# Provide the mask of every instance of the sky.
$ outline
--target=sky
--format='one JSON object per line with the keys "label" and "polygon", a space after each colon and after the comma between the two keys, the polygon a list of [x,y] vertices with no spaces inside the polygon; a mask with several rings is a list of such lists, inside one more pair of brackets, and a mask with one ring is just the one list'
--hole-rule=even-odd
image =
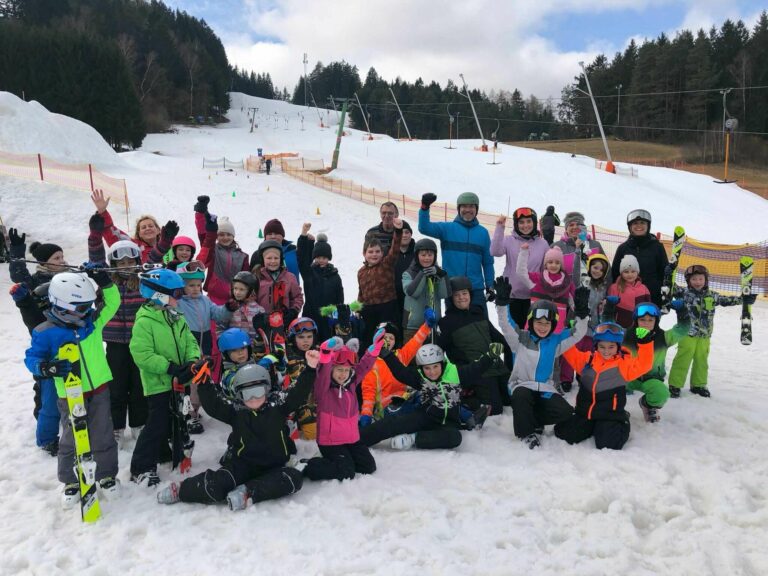
{"label": "sky", "polygon": [[459,84],[462,72],[470,87],[487,91],[517,89],[542,99],[559,96],[562,88],[580,72],[578,61],[590,62],[599,52],[610,56],[624,49],[631,39],[653,38],[664,32],[673,37],[677,30],[717,27],[726,19],[742,19],[751,30],[767,3],[759,0],[424,0],[335,0],[320,2],[313,0],[164,0],[168,5],[205,20],[221,38],[231,64],[259,73],[269,72],[277,88],[287,87],[291,93],[303,72],[303,55],[307,52],[310,72],[318,61],[325,63],[342,59],[358,67],[362,81],[371,66],[386,80],[434,80],[443,85],[450,79]]}

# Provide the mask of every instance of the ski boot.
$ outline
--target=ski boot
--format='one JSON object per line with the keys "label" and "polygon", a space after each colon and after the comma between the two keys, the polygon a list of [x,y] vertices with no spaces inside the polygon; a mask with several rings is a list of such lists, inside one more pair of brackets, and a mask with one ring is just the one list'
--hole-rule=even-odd
{"label": "ski boot", "polygon": [[644,418],[646,422],[653,423],[659,422],[660,420],[659,408],[648,405],[646,399],[645,394],[639,399],[639,404],[643,412]]}
{"label": "ski boot", "polygon": [[161,504],[168,504],[166,505],[174,504],[180,501],[179,492],[179,485],[175,482],[171,482],[168,486],[164,488],[157,493],[157,502]]}
{"label": "ski boot", "polygon": [[40,449],[49,454],[50,456],[54,457],[58,456],[59,442],[58,438],[40,447]]}
{"label": "ski boot", "polygon": [[691,387],[690,389],[692,394],[698,395],[702,397],[708,398],[712,397],[707,387],[705,386],[700,386],[698,387]]}
{"label": "ski boot", "polygon": [[191,416],[187,422],[187,429],[189,434],[202,434],[204,431],[204,427],[199,416]]}
{"label": "ski boot", "polygon": [[119,498],[121,485],[119,480],[115,478],[110,476],[111,477],[106,477],[99,480],[98,484],[101,491],[108,499],[113,500]]}
{"label": "ski boot", "polygon": [[160,479],[155,469],[149,471],[145,472],[134,475],[131,475],[131,481],[143,487],[156,487],[160,483]]}
{"label": "ski boot", "polygon": [[541,446],[540,438],[538,434],[533,433],[521,439],[522,443],[523,441],[529,449],[532,450],[540,446]]}
{"label": "ski boot", "polygon": [[62,506],[64,510],[68,510],[76,506],[80,501],[80,488],[79,483],[69,483],[64,486],[64,490],[62,494]]}
{"label": "ski boot", "polygon": [[670,397],[674,399],[679,399],[681,394],[681,388],[676,387],[670,385],[669,387]]}
{"label": "ski boot", "polygon": [[415,432],[409,434],[402,434],[392,437],[390,443],[391,448],[397,450],[408,450],[415,444],[416,436]]}
{"label": "ski boot", "polygon": [[563,394],[566,394],[570,392],[572,388],[572,381],[564,381],[560,383],[560,390],[561,388]]}
{"label": "ski boot", "polygon": [[487,405],[481,405],[479,409],[472,413],[472,414],[465,424],[468,430],[478,429],[482,429],[484,423],[487,418],[490,414],[491,406]]}
{"label": "ski boot", "polygon": [[240,485],[228,493],[227,500],[230,510],[235,511],[245,509],[248,503],[249,496],[248,491],[245,485]]}

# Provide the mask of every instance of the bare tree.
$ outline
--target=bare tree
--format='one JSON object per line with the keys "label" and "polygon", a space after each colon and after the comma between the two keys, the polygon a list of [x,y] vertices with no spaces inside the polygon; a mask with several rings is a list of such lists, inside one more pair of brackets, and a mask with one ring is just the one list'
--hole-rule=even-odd
{"label": "bare tree", "polygon": [[137,53],[135,41],[132,37],[124,33],[122,33],[117,36],[116,42],[118,49],[123,56],[131,72],[133,73],[137,57]]}
{"label": "bare tree", "polygon": [[178,48],[180,56],[188,72],[190,84],[190,116],[193,116],[193,107],[194,79],[199,67],[199,43],[196,39],[193,43],[182,43],[178,44]]}
{"label": "bare tree", "polygon": [[145,56],[145,66],[144,73],[141,79],[138,90],[140,102],[143,102],[144,100],[150,93],[163,75],[163,68],[157,64],[157,56],[156,52],[152,51]]}

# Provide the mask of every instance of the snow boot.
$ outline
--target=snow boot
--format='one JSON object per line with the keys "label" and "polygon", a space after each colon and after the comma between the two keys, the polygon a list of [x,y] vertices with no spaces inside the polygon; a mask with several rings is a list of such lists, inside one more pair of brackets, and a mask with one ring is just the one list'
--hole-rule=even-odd
{"label": "snow boot", "polygon": [[199,417],[191,416],[187,422],[187,428],[189,434],[202,434],[204,431],[204,427]]}
{"label": "snow boot", "polygon": [[54,457],[58,456],[59,442],[58,438],[40,447],[40,449],[49,454],[50,456]]}
{"label": "snow boot", "polygon": [[563,394],[566,394],[570,392],[572,388],[572,382],[570,381],[564,381],[560,383],[560,389],[562,390]]}
{"label": "snow boot", "polygon": [[233,511],[242,510],[246,508],[249,497],[248,491],[245,485],[243,484],[230,491],[227,496],[228,507]]}
{"label": "snow boot", "polygon": [[143,487],[156,487],[160,483],[160,479],[155,469],[149,471],[145,472],[134,475],[131,475],[131,481]]}
{"label": "snow boot", "polygon": [[406,450],[411,448],[415,443],[416,435],[414,432],[409,434],[402,434],[395,436],[391,438],[390,445],[392,449],[401,450]]}
{"label": "snow boot", "polygon": [[691,387],[691,393],[707,398],[711,397],[711,395],[707,387],[703,386],[704,387]]}
{"label": "snow boot", "polygon": [[175,482],[171,482],[168,486],[157,492],[157,502],[161,504],[165,504],[167,505],[174,504],[180,501],[179,492],[179,485]]}
{"label": "snow boot", "polygon": [[676,399],[680,398],[681,392],[681,388],[669,385],[670,398]]}
{"label": "snow boot", "polygon": [[639,404],[643,412],[644,418],[646,422],[652,423],[656,423],[660,421],[659,408],[648,405],[645,395],[644,395],[639,399]]}
{"label": "snow boot", "polygon": [[80,488],[79,483],[69,483],[64,486],[64,490],[62,494],[62,499],[61,503],[64,510],[69,510],[76,506],[80,501]]}
{"label": "snow boot", "polygon": [[120,494],[120,489],[121,485],[119,480],[111,476],[100,479],[98,482],[99,487],[102,492],[108,499],[113,500],[119,498]]}
{"label": "snow boot", "polygon": [[541,446],[540,438],[538,434],[532,433],[525,437],[520,440],[525,443],[528,448],[532,450],[540,446]]}
{"label": "snow boot", "polygon": [[469,430],[478,429],[482,429],[484,423],[487,418],[490,414],[491,406],[487,405],[481,405],[479,409],[475,411],[472,415],[468,420],[466,424]]}

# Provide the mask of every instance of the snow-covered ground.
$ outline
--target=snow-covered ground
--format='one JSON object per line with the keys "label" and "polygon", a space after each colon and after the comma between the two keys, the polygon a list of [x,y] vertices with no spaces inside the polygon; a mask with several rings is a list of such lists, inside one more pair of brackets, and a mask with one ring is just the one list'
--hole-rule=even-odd
{"label": "snow-covered ground", "polygon": [[[103,518],[96,526],[83,526],[76,511],[61,511],[55,461],[35,448],[30,376],[21,361],[29,339],[10,298],[0,298],[0,321],[6,341],[0,355],[0,371],[6,374],[0,422],[0,495],[0,574],[289,574],[619,574],[762,575],[768,573],[765,536],[768,531],[768,466],[766,457],[768,389],[763,363],[767,361],[768,306],[755,305],[754,346],[740,346],[737,308],[718,309],[710,359],[711,401],[689,395],[668,403],[657,426],[644,423],[635,395],[629,398],[633,429],[630,441],[622,452],[595,451],[592,442],[570,447],[547,432],[542,448],[532,453],[513,437],[511,413],[490,419],[481,432],[465,433],[463,445],[453,452],[394,452],[382,447],[374,449],[378,472],[349,482],[306,483],[298,495],[233,513],[224,507],[192,505],[158,506],[153,495],[128,483],[131,442],[120,454],[123,498],[102,504]],[[637,180],[598,173],[590,160],[503,146],[500,166],[487,166],[488,156],[471,150],[475,142],[461,141],[459,150],[444,150],[442,142],[398,143],[385,138],[369,142],[356,130],[342,142],[340,176],[416,197],[428,190],[449,201],[466,188],[479,191],[483,206],[505,211],[510,194],[513,206],[555,204],[560,212],[582,208],[592,222],[622,230],[626,210],[642,205],[654,213],[654,229],[667,231],[680,222],[697,238],[734,242],[762,240],[768,203],[734,187],[709,186],[707,177],[643,167]],[[127,178],[133,218],[142,212],[179,222],[183,234],[194,236],[192,204],[199,193],[212,196],[211,211],[232,218],[242,248],[256,250],[259,230],[273,216],[281,220],[292,239],[306,220],[313,223],[312,232],[327,231],[349,300],[354,297],[364,230],[378,222],[378,209],[301,183],[278,172],[270,175],[201,170],[201,157],[239,159],[262,147],[267,152],[294,151],[329,162],[336,132],[319,129],[314,111],[234,94],[230,123],[217,128],[179,128],[178,134],[149,135],[141,151],[122,155],[110,173]],[[29,233],[27,238],[61,243],[70,263],[86,259],[87,220],[93,209],[86,193],[0,177],[1,211],[5,223]],[[206,417],[206,433],[197,440],[193,472],[216,466],[228,432],[225,426]],[[259,106],[260,128],[252,134],[241,106]],[[21,120],[17,126],[32,132],[29,141],[43,141],[44,131]],[[0,292],[10,288],[7,265],[2,265]],[[85,159],[95,152],[84,139],[78,152]],[[125,213],[115,205],[112,215],[124,226]],[[301,455],[313,454],[314,444],[300,443]],[[297,112],[304,111],[306,130],[300,132]],[[178,476],[161,467],[163,481]],[[281,117],[276,130],[269,114]],[[281,116],[290,118],[288,131]]]}

